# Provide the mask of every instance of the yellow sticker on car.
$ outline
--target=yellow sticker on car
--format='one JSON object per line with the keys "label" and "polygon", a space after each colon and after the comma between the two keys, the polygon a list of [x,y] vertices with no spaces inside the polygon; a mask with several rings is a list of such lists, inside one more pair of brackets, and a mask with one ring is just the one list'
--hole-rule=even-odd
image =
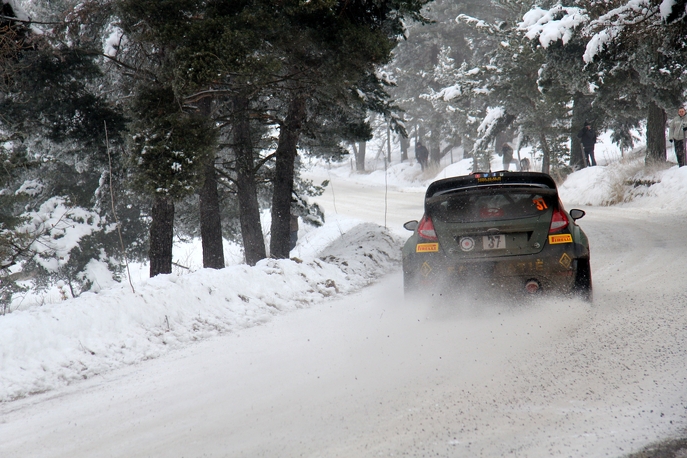
{"label": "yellow sticker on car", "polygon": [[416,251],[417,253],[428,252],[438,252],[439,250],[439,244],[437,243],[418,243],[416,246]]}
{"label": "yellow sticker on car", "polygon": [[560,264],[567,269],[569,269],[572,263],[572,259],[570,257],[567,253],[563,253],[563,254],[559,260]]}
{"label": "yellow sticker on car", "polygon": [[478,177],[477,180],[478,183],[490,183],[503,181],[501,176],[493,176],[491,177]]}
{"label": "yellow sticker on car", "polygon": [[571,243],[573,242],[571,234],[560,234],[556,235],[550,235],[548,236],[549,244],[556,244]]}
{"label": "yellow sticker on car", "polygon": [[426,262],[425,261],[421,267],[420,272],[426,279],[432,271],[433,270],[430,265]]}

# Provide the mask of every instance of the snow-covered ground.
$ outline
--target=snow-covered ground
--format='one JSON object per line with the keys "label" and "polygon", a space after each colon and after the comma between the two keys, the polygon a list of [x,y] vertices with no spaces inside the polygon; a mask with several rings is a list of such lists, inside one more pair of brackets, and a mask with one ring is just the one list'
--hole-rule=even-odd
{"label": "snow-covered ground", "polygon": [[[398,271],[404,221],[421,217],[423,190],[433,179],[470,172],[467,159],[448,164],[437,174],[421,173],[417,164],[403,163],[362,175],[352,173],[348,165],[312,165],[309,176],[332,181],[321,202],[327,209],[327,223],[320,229],[304,228],[291,260],[265,260],[253,267],[237,264],[218,271],[205,269],[135,281],[135,294],[126,283],[73,299],[18,310],[0,318],[0,456],[315,456],[417,456],[431,452],[443,456],[618,456],[687,428],[687,370],[683,365],[687,332],[682,275],[685,265],[687,167],[644,170],[642,157],[597,157],[602,165],[575,172],[559,188],[567,209],[582,206],[589,214],[580,222],[591,238],[596,301],[593,309],[575,301],[554,301],[518,311],[497,303],[490,312],[434,310],[403,305]],[[154,435],[160,429],[142,430],[140,438],[120,425],[110,440],[80,437],[77,442],[56,444],[49,425],[77,422],[86,428],[81,435],[107,427],[109,422],[133,423],[138,397],[159,393],[156,383],[167,386],[177,380],[201,385],[201,395],[228,410],[218,419],[235,429],[216,434],[217,424],[201,426],[200,444],[185,443],[184,415],[199,421],[190,400],[179,405],[164,395],[144,408],[172,416],[178,439]],[[231,385],[234,404],[224,406],[228,393],[218,386],[214,343],[229,343],[235,355],[261,354],[261,362],[244,356],[221,360],[236,370],[219,374]],[[140,394],[132,387],[121,396],[129,410],[119,404],[92,408],[94,393],[130,383],[150,380]],[[190,375],[177,368],[172,381],[165,378],[164,366],[177,360],[189,365]],[[371,384],[359,392],[339,378],[349,375]],[[233,410],[264,426],[259,433],[233,414]],[[317,344],[317,352],[299,340],[307,335]],[[376,343],[370,347],[357,340],[362,336]],[[368,293],[360,289],[379,281]],[[315,366],[319,382],[310,379]],[[414,326],[429,320],[433,326]]]}
{"label": "snow-covered ground", "polygon": [[220,270],[204,269],[184,275],[163,275],[135,283],[135,292],[125,283],[97,293],[86,293],[77,298],[14,312],[0,318],[0,401],[6,401],[31,394],[46,391],[126,365],[157,357],[191,342],[257,325],[268,321],[275,315],[311,305],[331,296],[344,295],[356,291],[397,266],[400,256],[399,248],[400,238],[373,224],[361,224],[333,219],[331,223],[302,237],[298,253],[304,259],[280,260],[266,259],[253,268],[242,264]]}

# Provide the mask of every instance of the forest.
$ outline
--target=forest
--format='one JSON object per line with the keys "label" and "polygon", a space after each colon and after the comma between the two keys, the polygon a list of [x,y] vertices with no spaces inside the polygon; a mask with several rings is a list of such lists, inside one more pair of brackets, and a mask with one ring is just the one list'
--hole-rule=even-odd
{"label": "forest", "polygon": [[[647,167],[667,161],[666,123],[683,103],[686,84],[686,0],[573,0],[566,2],[519,0],[93,0],[0,0],[0,267],[0,314],[9,312],[13,295],[63,282],[72,297],[92,288],[91,270],[104,267],[118,281],[126,281],[128,262],[148,262],[151,276],[172,272],[174,239],[201,239],[204,268],[224,268],[223,238],[241,243],[246,264],[289,256],[289,215],[294,213],[313,225],[322,224],[323,213],[307,199],[320,194],[327,183],[316,184],[301,177],[302,161],[309,156],[334,161],[353,159],[358,173],[365,173],[366,144],[375,138],[392,138],[403,160],[411,160],[418,140],[428,146],[430,167],[459,145],[473,160],[475,170],[488,168],[489,160],[506,141],[516,150],[528,145],[538,154],[541,171],[560,179],[586,165],[577,135],[586,121],[600,132],[608,132],[623,151],[644,144]],[[261,214],[269,213],[270,227],[262,227]]]}

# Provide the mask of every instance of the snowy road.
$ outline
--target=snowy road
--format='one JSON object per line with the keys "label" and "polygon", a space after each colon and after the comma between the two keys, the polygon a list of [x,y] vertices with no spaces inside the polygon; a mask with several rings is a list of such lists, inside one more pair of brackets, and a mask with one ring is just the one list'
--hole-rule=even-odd
{"label": "snowy road", "polygon": [[[94,378],[58,391],[0,405],[0,457],[236,457],[509,456],[622,456],[656,440],[683,432],[687,424],[687,313],[687,295],[682,278],[687,268],[687,221],[682,217],[625,209],[592,207],[581,223],[591,239],[595,305],[569,300],[549,300],[525,306],[467,303],[444,309],[403,302],[400,271],[357,294],[278,317],[264,325],[205,341],[161,358]],[[385,224],[384,189],[334,181],[334,190],[321,198],[328,211]],[[421,216],[422,193],[388,191],[386,221],[390,228]]]}

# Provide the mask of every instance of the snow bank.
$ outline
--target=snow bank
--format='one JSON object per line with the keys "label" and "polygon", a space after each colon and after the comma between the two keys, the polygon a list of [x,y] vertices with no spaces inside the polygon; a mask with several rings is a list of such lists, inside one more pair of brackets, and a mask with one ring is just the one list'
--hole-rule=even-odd
{"label": "snow bank", "polygon": [[[309,173],[318,177],[327,177],[327,179],[338,178],[342,178],[348,182],[353,182],[365,185],[380,186],[393,186],[401,188],[411,186],[416,186],[423,189],[427,183],[432,182],[433,176],[430,172],[423,172],[420,166],[415,160],[413,150],[409,154],[411,158],[405,162],[401,162],[388,166],[386,172],[383,168],[383,159],[377,164],[375,159],[369,160],[369,166],[372,170],[361,173],[353,170],[348,163],[336,163],[323,165],[316,162],[310,165]],[[376,164],[379,168],[373,168]]]}
{"label": "snow bank", "polygon": [[630,201],[626,204],[629,207],[639,207],[639,208],[681,213],[687,212],[687,167],[680,167],[674,166],[666,170],[656,171],[644,170],[631,178],[630,182],[634,184],[630,192],[632,197]]}
{"label": "snow bank", "polygon": [[687,212],[687,199],[682,198],[687,194],[687,167],[680,168],[675,165],[665,169],[645,167],[643,155],[633,159],[619,162],[605,166],[588,167],[571,174],[559,188],[560,197],[567,205],[574,204],[592,206],[602,206],[615,205],[634,208],[639,208],[648,211]]}
{"label": "snow bank", "polygon": [[456,176],[467,175],[472,173],[472,158],[463,159],[446,167],[438,174],[435,177],[436,180],[441,179],[448,178]]}
{"label": "snow bank", "polygon": [[[3,338],[0,354],[0,401],[6,401],[49,390],[123,366],[158,357],[175,348],[222,333],[231,332],[269,321],[275,315],[306,307],[332,296],[348,294],[361,288],[398,265],[402,240],[377,225],[367,223],[357,225],[340,234],[316,256],[301,260],[263,260],[254,267],[239,265],[219,270],[205,269],[186,275],[163,275],[152,278],[137,286],[134,294],[127,285],[120,285],[97,294],[86,293],[77,298],[0,317],[0,334]],[[309,234],[312,244],[318,246],[317,232],[328,241],[332,238],[332,228],[326,228]]]}
{"label": "snow bank", "polygon": [[559,194],[562,200],[567,203],[592,206],[610,205],[614,199],[614,188],[620,185],[617,178],[611,173],[613,166],[597,166],[584,168],[568,176],[565,182],[559,186]]}

